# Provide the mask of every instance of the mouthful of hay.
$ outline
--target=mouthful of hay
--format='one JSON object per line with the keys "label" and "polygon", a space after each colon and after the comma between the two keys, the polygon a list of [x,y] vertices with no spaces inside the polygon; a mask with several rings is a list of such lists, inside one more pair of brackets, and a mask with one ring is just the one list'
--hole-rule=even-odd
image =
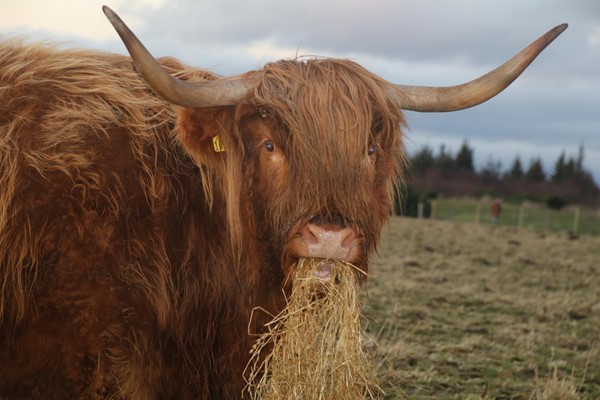
{"label": "mouthful of hay", "polygon": [[359,300],[360,288],[356,266],[339,261],[318,259],[300,259],[293,277],[293,288],[285,309],[266,326],[267,332],[259,336],[251,352],[252,357],[248,366],[248,391],[252,399],[356,399],[373,398],[381,390],[376,386],[372,368],[361,347],[360,304]]}

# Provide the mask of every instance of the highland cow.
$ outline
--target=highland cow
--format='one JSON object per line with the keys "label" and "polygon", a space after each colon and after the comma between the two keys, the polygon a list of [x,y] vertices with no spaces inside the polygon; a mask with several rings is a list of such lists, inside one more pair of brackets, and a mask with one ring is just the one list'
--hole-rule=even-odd
{"label": "highland cow", "polygon": [[[0,45],[0,398],[89,399],[239,399],[245,384],[244,372],[256,332],[283,307],[295,262],[301,257],[339,259],[365,272],[391,208],[391,194],[406,165],[401,136],[405,121],[401,110],[451,111],[473,106],[492,97],[511,83],[566,26],[556,27],[500,68],[470,83],[448,88],[409,87],[389,83],[350,61],[331,59],[297,59],[276,62],[239,76],[225,78],[186,66],[170,57],[155,61],[113,12],[105,11],[127,45],[132,57],[3,40]],[[318,273],[327,279],[327,266]]]}

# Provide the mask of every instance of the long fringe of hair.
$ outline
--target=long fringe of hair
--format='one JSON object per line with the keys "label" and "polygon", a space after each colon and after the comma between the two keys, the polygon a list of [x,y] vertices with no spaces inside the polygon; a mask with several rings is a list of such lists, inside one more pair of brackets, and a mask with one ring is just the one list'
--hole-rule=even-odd
{"label": "long fringe of hair", "polygon": [[[255,91],[248,96],[248,104],[239,106],[236,113],[233,138],[243,137],[244,126],[239,123],[248,113],[268,115],[277,121],[274,134],[286,147],[285,152],[293,166],[291,179],[294,185],[301,184],[306,186],[289,186],[287,193],[277,193],[269,207],[269,217],[273,219],[275,232],[284,232],[289,228],[287,219],[314,212],[327,212],[354,215],[359,210],[369,210],[376,204],[377,210],[372,210],[372,215],[362,217],[363,221],[385,222],[393,202],[394,186],[403,179],[406,160],[402,139],[402,130],[406,124],[402,113],[388,96],[388,83],[350,60],[322,59],[296,59],[267,64],[263,70],[252,72],[248,76],[259,75],[262,79]],[[246,187],[242,192],[251,193],[253,184],[251,162],[244,152],[243,143],[237,142],[236,160],[229,166],[227,175],[230,180],[228,202],[231,228],[234,242],[242,240],[244,230],[238,221],[244,221],[239,215],[240,204],[244,204],[239,187]],[[368,187],[368,180],[361,168],[356,168],[357,160],[363,160],[370,143],[377,144],[378,152],[375,181],[378,186],[376,193],[364,193],[356,191],[356,187]],[[377,240],[381,224],[360,227],[373,230],[365,233]],[[328,210],[333,203],[340,209]]]}

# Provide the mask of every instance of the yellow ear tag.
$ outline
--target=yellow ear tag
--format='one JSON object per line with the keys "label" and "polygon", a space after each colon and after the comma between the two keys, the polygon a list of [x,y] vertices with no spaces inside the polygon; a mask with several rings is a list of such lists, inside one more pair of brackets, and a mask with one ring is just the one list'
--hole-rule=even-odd
{"label": "yellow ear tag", "polygon": [[217,135],[212,138],[213,143],[213,147],[215,152],[224,152],[225,150],[225,148],[221,140],[219,135]]}

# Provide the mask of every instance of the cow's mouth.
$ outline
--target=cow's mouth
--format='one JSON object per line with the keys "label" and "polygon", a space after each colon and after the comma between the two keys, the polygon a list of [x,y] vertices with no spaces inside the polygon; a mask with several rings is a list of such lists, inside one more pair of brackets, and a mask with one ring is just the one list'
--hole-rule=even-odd
{"label": "cow's mouth", "polygon": [[313,277],[317,279],[321,280],[325,282],[330,282],[335,281],[334,273],[334,269],[335,265],[331,260],[324,259],[319,262],[317,266],[313,272]]}
{"label": "cow's mouth", "polygon": [[361,282],[366,278],[366,272],[353,264],[346,262],[342,262],[338,260],[326,259],[315,259],[311,261],[316,265],[312,273],[312,276],[315,280],[323,282],[325,284],[340,284],[340,276],[339,271],[340,265],[358,275],[358,281]]}
{"label": "cow's mouth", "polygon": [[[288,268],[286,272],[286,277],[284,286],[289,290],[298,285],[304,286],[307,285],[311,287],[314,295],[318,297],[338,286],[350,275],[354,276],[354,280],[360,285],[366,280],[367,274],[364,270],[348,262],[332,259],[327,259],[304,257],[297,257]],[[310,271],[306,272],[299,281],[298,278],[298,269],[303,265],[311,265]]]}
{"label": "cow's mouth", "polygon": [[339,273],[340,268],[344,268],[354,273],[358,281],[363,284],[367,277],[367,265],[361,262],[362,258],[358,258],[351,262],[344,260],[330,258],[310,257],[293,253],[285,256],[282,264],[285,277],[286,284],[295,284],[293,277],[299,263],[308,260],[315,266],[311,273],[311,278],[315,280],[315,284],[338,284],[340,280]]}

